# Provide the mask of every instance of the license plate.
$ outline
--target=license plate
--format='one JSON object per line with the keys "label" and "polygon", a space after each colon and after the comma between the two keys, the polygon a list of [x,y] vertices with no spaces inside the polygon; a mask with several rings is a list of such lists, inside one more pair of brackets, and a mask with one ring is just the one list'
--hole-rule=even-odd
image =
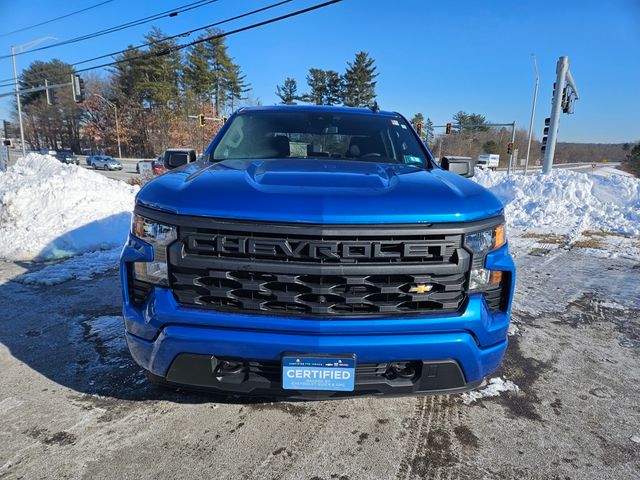
{"label": "license plate", "polygon": [[304,355],[298,356],[288,355],[282,357],[282,383],[283,389],[296,390],[341,391],[353,391],[355,383],[355,356],[312,356]]}

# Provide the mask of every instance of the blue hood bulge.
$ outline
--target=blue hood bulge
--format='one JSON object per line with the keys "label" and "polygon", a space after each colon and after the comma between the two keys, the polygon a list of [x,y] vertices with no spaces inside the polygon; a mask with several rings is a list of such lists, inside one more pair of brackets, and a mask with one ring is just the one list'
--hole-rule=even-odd
{"label": "blue hood bulge", "polygon": [[500,201],[486,189],[470,180],[440,169],[424,170],[415,166],[358,161],[298,159],[270,159],[266,160],[228,160],[217,163],[197,162],[163,175],[147,184],[138,194],[137,202],[148,207],[180,214],[216,218],[279,222],[299,222],[317,224],[434,223],[472,221],[493,216],[502,212],[503,207]]}

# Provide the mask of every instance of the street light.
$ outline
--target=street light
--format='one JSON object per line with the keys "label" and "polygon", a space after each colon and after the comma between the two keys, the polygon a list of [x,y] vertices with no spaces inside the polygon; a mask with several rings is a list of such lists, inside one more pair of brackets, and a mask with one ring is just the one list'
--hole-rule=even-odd
{"label": "street light", "polygon": [[99,94],[95,93],[92,95],[95,96],[101,99],[105,102],[110,106],[114,108],[115,114],[116,131],[118,150],[118,154],[120,159],[122,158],[121,149],[119,130],[118,113],[117,106]]}
{"label": "street light", "polygon": [[531,113],[529,130],[528,135],[528,143],[525,163],[524,174],[526,177],[528,166],[529,160],[530,150],[532,139],[532,132],[534,121],[536,106],[539,83],[539,78],[536,57],[534,53],[531,54],[533,63],[535,75],[535,84],[532,109]]}
{"label": "street light", "polygon": [[14,74],[14,82],[18,113],[22,148],[23,156],[26,156],[26,152],[21,108],[21,104],[16,63],[16,54],[21,53],[32,48],[41,43],[48,40],[57,40],[57,37],[49,36],[45,36],[18,46],[11,48]]}

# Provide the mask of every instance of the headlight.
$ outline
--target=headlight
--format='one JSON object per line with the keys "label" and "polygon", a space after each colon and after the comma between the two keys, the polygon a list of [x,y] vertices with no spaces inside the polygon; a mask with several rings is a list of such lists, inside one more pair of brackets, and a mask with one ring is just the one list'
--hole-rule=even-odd
{"label": "headlight", "polygon": [[132,234],[141,240],[150,244],[153,248],[153,260],[148,262],[134,262],[134,275],[136,279],[159,285],[168,285],[167,252],[167,248],[171,243],[177,239],[177,232],[176,227],[156,222],[134,213],[132,224]]}
{"label": "headlight", "polygon": [[485,254],[500,247],[506,243],[506,236],[505,225],[502,224],[492,229],[483,231],[466,234],[464,238],[464,246],[475,254]]}
{"label": "headlight", "polygon": [[464,239],[464,245],[473,255],[473,266],[469,278],[469,284],[468,291],[473,292],[483,291],[499,286],[502,280],[502,271],[484,269],[484,259],[486,254],[502,246],[506,243],[506,233],[504,224],[500,224],[492,229],[465,234]]}

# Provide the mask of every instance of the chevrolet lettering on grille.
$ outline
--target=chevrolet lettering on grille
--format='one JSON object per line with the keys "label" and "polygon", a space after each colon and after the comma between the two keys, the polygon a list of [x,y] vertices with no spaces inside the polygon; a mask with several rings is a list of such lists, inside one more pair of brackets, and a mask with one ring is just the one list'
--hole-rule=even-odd
{"label": "chevrolet lettering on grille", "polygon": [[208,236],[194,235],[188,235],[187,246],[188,251],[224,255],[239,255],[296,259],[315,258],[321,258],[338,261],[342,260],[391,259],[415,258],[416,260],[440,257],[444,254],[444,245],[420,241],[368,241],[295,240],[223,235]]}

